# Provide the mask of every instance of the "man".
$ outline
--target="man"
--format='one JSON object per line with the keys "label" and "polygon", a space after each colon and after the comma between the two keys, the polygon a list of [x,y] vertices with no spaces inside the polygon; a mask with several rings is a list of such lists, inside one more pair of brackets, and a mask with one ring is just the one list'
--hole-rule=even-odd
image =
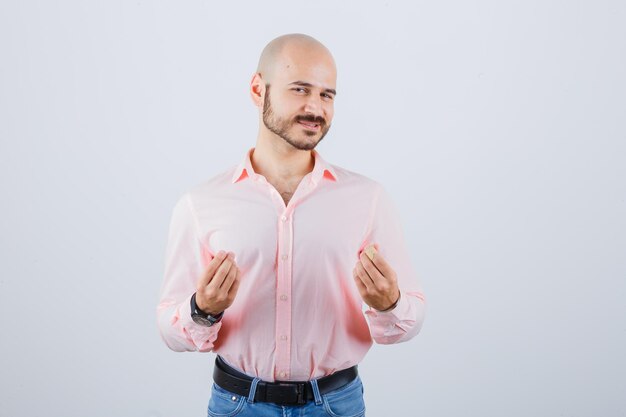
{"label": "man", "polygon": [[336,66],[328,49],[309,35],[289,34],[273,39],[263,50],[249,89],[253,101],[259,109],[259,129],[256,147],[249,149],[241,163],[186,192],[175,205],[169,229],[164,278],[157,313],[161,337],[173,351],[215,352],[214,382],[208,408],[208,416],[263,416],[310,415],[359,416],[365,413],[362,383],[356,369],[374,341],[383,344],[399,343],[416,336],[422,325],[425,310],[424,295],[409,258],[396,208],[382,185],[364,176],[326,162],[314,149],[331,127],[336,89]]}

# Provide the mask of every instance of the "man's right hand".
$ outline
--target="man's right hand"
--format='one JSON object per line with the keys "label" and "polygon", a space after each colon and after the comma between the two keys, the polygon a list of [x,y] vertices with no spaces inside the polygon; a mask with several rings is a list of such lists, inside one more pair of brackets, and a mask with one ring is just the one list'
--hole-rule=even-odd
{"label": "man's right hand", "polygon": [[206,271],[203,276],[199,279],[196,294],[196,303],[199,309],[211,315],[215,316],[222,312],[232,304],[235,298],[240,282],[240,271],[236,265],[234,259],[234,254],[230,252],[219,251],[209,263]]}

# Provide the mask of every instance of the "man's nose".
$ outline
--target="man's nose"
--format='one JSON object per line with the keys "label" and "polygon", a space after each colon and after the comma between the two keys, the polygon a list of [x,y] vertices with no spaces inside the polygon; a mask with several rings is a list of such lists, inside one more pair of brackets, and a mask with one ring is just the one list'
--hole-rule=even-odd
{"label": "man's nose", "polygon": [[304,111],[308,113],[312,114],[316,116],[322,116],[322,107],[321,98],[315,94],[311,94],[306,100]]}

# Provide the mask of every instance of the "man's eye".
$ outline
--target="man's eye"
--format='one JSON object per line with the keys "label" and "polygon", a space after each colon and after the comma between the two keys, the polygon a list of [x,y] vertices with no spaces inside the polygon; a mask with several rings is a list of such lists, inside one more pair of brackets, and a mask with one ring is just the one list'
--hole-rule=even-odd
{"label": "man's eye", "polygon": [[297,88],[294,88],[292,89],[297,91],[300,90],[305,91],[305,89],[301,87],[295,87]]}
{"label": "man's eye", "polygon": [[325,93],[322,95],[330,99],[333,99],[334,97],[332,95]]}

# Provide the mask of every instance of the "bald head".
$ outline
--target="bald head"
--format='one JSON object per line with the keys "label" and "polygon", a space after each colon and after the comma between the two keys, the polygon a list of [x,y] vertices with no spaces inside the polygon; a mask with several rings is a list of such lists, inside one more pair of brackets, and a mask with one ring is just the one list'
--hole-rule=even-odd
{"label": "bald head", "polygon": [[250,82],[250,96],[259,110],[259,143],[273,143],[277,146],[286,146],[290,149],[311,150],[323,139],[330,127],[333,117],[337,75],[335,62],[329,50],[313,37],[298,33],[281,35],[269,42],[262,51],[256,71]]}
{"label": "bald head", "polygon": [[269,42],[262,51],[257,67],[257,71],[267,84],[271,84],[275,78],[278,72],[287,70],[292,66],[311,59],[324,61],[336,71],[335,67],[335,63],[331,53],[323,44],[311,36],[299,33],[293,33],[280,36]]}

